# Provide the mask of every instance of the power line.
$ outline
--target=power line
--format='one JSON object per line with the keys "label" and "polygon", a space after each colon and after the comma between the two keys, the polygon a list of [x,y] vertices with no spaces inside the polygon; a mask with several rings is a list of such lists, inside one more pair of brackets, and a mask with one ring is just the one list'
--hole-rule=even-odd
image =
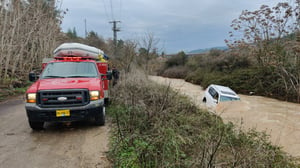
{"label": "power line", "polygon": [[119,9],[120,13],[120,20],[122,20],[122,0],[120,0],[120,11]]}
{"label": "power line", "polygon": [[106,5],[105,0],[101,0],[103,1],[105,13],[107,20],[108,22],[110,20],[108,14],[107,8]]}
{"label": "power line", "polygon": [[113,5],[112,0],[110,0],[111,13],[112,19],[113,20],[115,20],[114,17]]}

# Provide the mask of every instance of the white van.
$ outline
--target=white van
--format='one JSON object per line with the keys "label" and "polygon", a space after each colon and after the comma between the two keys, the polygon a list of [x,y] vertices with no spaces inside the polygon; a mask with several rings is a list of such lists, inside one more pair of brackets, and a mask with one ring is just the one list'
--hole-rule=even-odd
{"label": "white van", "polygon": [[212,84],[210,85],[209,85],[204,94],[203,100],[201,100],[205,103],[207,107],[215,107],[219,102],[232,101],[240,100],[240,98],[233,90],[228,87],[219,85]]}

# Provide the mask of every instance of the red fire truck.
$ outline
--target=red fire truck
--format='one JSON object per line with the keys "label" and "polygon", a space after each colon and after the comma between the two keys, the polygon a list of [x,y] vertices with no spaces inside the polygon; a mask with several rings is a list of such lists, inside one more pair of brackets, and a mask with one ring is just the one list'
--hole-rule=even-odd
{"label": "red fire truck", "polygon": [[67,122],[85,120],[93,120],[96,125],[105,125],[105,105],[108,101],[109,80],[111,79],[111,73],[108,69],[108,62],[103,57],[104,53],[99,49],[79,43],[64,43],[57,48],[54,52],[54,57],[51,61],[43,63],[41,74],[31,73],[29,75],[29,80],[34,82],[28,89],[26,92],[26,102],[25,107],[30,127],[35,130],[43,129],[44,123],[47,122]]}

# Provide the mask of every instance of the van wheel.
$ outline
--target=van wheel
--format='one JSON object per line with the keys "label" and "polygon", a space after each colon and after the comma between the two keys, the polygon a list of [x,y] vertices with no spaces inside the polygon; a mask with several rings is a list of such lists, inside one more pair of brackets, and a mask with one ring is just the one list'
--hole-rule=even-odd
{"label": "van wheel", "polygon": [[202,101],[204,103],[206,103],[206,98],[204,97]]}
{"label": "van wheel", "polygon": [[30,121],[29,122],[30,127],[34,130],[42,130],[43,128],[44,122],[40,122]]}
{"label": "van wheel", "polygon": [[106,125],[105,124],[105,108],[103,105],[100,109],[99,113],[95,116],[95,125],[100,126]]}

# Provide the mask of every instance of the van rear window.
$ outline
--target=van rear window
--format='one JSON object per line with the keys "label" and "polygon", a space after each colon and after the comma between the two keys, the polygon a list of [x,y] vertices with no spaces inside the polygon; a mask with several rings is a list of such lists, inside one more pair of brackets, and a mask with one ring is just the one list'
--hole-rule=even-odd
{"label": "van rear window", "polygon": [[240,98],[237,98],[225,96],[221,96],[220,99],[221,102],[230,101],[240,100]]}

